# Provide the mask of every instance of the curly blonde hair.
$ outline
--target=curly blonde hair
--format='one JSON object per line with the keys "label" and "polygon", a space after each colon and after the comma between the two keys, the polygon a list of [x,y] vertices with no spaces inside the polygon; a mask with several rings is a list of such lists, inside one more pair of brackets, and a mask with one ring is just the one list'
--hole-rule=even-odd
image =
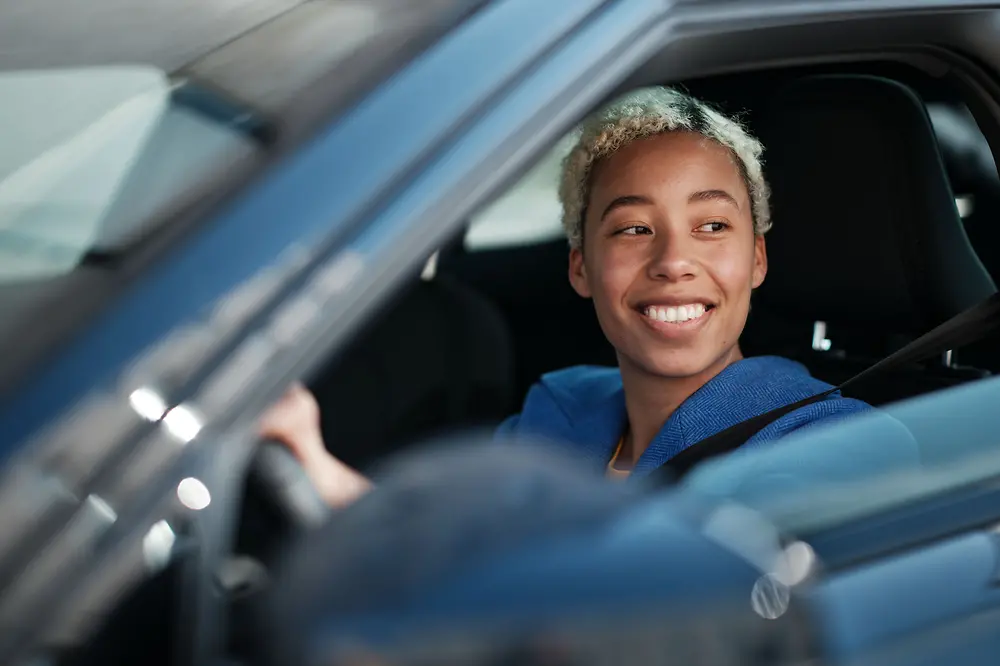
{"label": "curly blonde hair", "polygon": [[703,102],[674,89],[659,86],[639,89],[620,98],[585,119],[578,131],[579,138],[563,162],[559,193],[563,211],[563,225],[571,246],[577,248],[582,247],[584,218],[590,193],[590,177],[594,164],[635,140],[674,131],[687,131],[703,135],[729,149],[733,154],[750,196],[755,234],[762,235],[770,229],[769,188],[764,177],[761,157],[764,146],[737,121],[727,117]]}

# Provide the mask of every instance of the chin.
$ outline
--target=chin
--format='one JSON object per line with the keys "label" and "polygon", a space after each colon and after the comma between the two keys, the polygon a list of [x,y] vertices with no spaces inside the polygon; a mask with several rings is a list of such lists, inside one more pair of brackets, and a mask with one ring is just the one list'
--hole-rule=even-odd
{"label": "chin", "polygon": [[643,363],[636,364],[649,374],[664,378],[677,379],[686,379],[706,373],[714,365],[717,358],[695,352],[676,351],[668,354],[660,354],[652,358],[647,357]]}

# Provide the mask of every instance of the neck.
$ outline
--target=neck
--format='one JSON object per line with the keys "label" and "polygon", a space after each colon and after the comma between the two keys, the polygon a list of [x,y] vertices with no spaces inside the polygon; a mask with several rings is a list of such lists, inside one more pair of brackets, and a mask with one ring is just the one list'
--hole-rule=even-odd
{"label": "neck", "polygon": [[729,365],[744,358],[739,348],[735,346],[716,362],[698,374],[684,377],[667,377],[651,374],[620,357],[619,362],[623,384],[628,420],[628,430],[618,459],[629,466],[634,465],[677,408],[695,392]]}

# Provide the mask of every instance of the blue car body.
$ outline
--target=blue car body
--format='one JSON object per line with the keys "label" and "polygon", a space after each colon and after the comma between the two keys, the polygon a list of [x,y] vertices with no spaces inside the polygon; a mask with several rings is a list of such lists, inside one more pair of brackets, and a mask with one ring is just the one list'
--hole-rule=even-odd
{"label": "blue car body", "polygon": [[[498,0],[480,5],[444,36],[361,96],[203,215],[190,229],[158,247],[134,270],[118,278],[108,296],[50,354],[30,366],[0,400],[0,443],[8,474],[0,489],[11,541],[0,551],[0,614],[7,640],[0,647],[14,654],[47,640],[37,621],[64,611],[63,599],[24,585],[33,563],[57,562],[43,573],[59,589],[83,590],[79,567],[126,572],[116,547],[134,542],[149,524],[174,511],[172,490],[191,474],[219,480],[220,460],[248,458],[252,417],[321,356],[338,347],[402,280],[453,234],[458,224],[568,130],[574,121],[613,91],[666,43],[732,22],[735,33],[752,26],[750,4],[762,24],[803,23],[890,11],[877,3],[861,3],[854,14],[835,3],[816,3],[815,14],[787,3],[668,2],[664,0]],[[816,638],[812,654],[831,663],[993,663],[999,647],[1000,603],[995,587],[1000,545],[989,524],[1000,520],[1000,498],[987,477],[970,486],[864,512],[859,518],[797,532],[830,567],[793,592]],[[767,572],[733,546],[706,539],[703,524],[680,511],[660,532],[630,545],[662,564],[662,580],[650,581],[639,599],[599,586],[574,589],[571,578],[553,580],[553,563],[575,548],[570,544],[545,544],[555,555],[526,554],[496,574],[493,591],[514,589],[502,579],[538,576],[567,594],[565,598],[516,595],[501,604],[513,613],[531,609],[549,618],[580,604],[657,604],[675,612],[687,602],[680,583],[694,596],[712,587],[727,604],[753,614],[753,588]],[[156,390],[166,414],[181,407],[197,419],[195,433],[180,445],[160,420],[142,418],[130,400],[139,389]],[[478,575],[444,591],[435,603],[442,615],[456,614],[491,581]],[[999,389],[992,379],[951,400],[987,402]],[[667,511],[700,497],[695,486],[657,499]],[[18,482],[55,478],[61,488],[26,497]],[[613,554],[593,551],[577,564],[598,570]],[[204,443],[241,441],[229,459]],[[745,501],[737,495],[705,498],[706,506]],[[237,301],[248,302],[235,317],[221,317],[220,310]],[[80,524],[73,552],[64,549],[69,528]],[[84,522],[103,511],[106,504],[115,519]],[[758,509],[766,520],[775,508],[765,501]],[[237,482],[218,480],[221,496]],[[902,12],[920,3],[891,3]]]}

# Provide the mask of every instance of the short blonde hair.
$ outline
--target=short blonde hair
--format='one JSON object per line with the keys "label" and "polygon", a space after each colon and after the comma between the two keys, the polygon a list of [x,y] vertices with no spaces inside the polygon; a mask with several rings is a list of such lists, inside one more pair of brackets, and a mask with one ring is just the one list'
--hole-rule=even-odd
{"label": "short blonde hair", "polygon": [[737,121],[727,117],[703,102],[674,89],[659,86],[639,89],[620,98],[586,118],[579,129],[579,138],[563,162],[559,193],[563,211],[563,226],[572,247],[578,248],[582,246],[584,217],[590,193],[590,176],[595,163],[613,154],[626,145],[638,139],[675,131],[687,131],[703,135],[729,149],[736,158],[737,165],[749,192],[755,234],[762,235],[770,229],[769,188],[764,177],[761,157],[764,146]]}

